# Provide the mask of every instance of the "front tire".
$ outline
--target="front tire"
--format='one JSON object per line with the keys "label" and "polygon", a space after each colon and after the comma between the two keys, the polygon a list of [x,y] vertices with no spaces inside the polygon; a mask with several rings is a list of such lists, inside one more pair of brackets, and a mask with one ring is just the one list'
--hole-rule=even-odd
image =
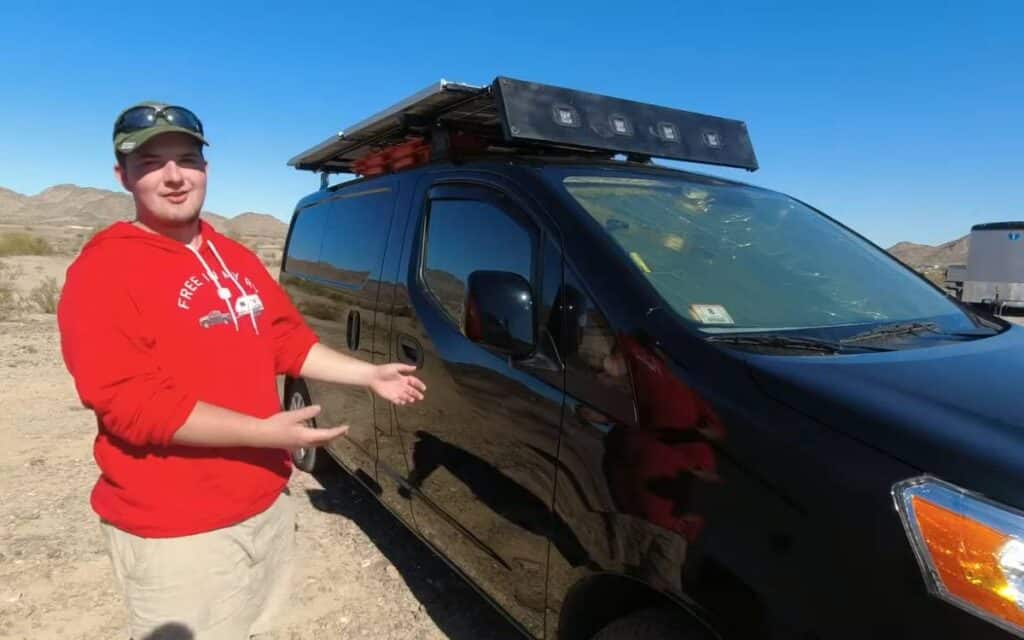
{"label": "front tire", "polygon": [[705,640],[709,637],[707,633],[691,620],[673,610],[661,608],[646,608],[613,621],[595,634],[591,640]]}
{"label": "front tire", "polygon": [[[302,448],[290,452],[294,467],[311,474],[316,474],[327,470],[331,464],[330,454],[319,448]],[[284,392],[286,410],[302,409],[312,404],[307,386],[300,380],[288,380],[285,385]],[[308,421],[309,428],[317,428],[316,419],[312,419]]]}

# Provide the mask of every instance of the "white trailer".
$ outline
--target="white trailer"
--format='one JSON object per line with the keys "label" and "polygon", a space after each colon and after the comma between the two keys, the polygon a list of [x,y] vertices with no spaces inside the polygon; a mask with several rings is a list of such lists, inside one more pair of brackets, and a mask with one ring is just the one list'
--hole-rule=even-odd
{"label": "white trailer", "polygon": [[992,305],[998,314],[1010,307],[1024,307],[1024,222],[997,222],[974,225],[971,230],[966,273],[960,272],[951,266],[947,273],[947,282],[959,275],[962,279],[962,300],[967,303]]}

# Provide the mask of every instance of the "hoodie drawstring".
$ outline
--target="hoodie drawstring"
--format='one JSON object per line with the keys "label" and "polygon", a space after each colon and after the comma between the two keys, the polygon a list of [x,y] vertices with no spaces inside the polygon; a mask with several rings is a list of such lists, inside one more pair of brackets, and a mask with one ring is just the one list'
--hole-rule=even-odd
{"label": "hoodie drawstring", "polygon": [[[243,298],[248,295],[232,271],[228,267],[211,240],[206,240],[206,244],[208,244],[212,252],[229,278],[235,285],[238,289],[240,294]],[[259,334],[255,318],[255,313],[250,312],[249,314],[253,328],[257,335]]]}
{"label": "hoodie drawstring", "polygon": [[211,280],[217,289],[218,297],[225,302],[237,332],[238,324],[237,318],[230,300],[231,294],[228,288],[221,286],[219,279],[216,273],[208,264],[196,248],[189,244],[184,245],[194,254],[202,265],[207,275]]}

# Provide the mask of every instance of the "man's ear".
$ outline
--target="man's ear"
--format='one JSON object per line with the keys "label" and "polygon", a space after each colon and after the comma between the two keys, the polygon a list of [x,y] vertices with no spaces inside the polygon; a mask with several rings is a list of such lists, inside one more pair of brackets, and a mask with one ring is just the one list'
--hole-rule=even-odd
{"label": "man's ear", "polygon": [[122,186],[126,191],[130,191],[127,185],[126,180],[125,170],[124,166],[120,163],[116,163],[113,168],[114,174],[117,179]]}

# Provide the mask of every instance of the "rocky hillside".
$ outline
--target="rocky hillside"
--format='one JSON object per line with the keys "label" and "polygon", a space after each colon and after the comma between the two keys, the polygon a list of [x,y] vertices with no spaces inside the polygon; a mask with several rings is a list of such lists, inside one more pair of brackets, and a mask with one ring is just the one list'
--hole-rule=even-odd
{"label": "rocky hillside", "polygon": [[919,244],[908,242],[901,242],[889,248],[888,252],[932,281],[941,286],[946,278],[946,270],[949,265],[956,264],[966,264],[969,245],[969,235],[952,241],[935,246]]}
{"label": "rocky hillside", "polygon": [[890,253],[906,264],[915,267],[945,267],[951,264],[966,264],[969,244],[969,236],[964,236],[958,239],[936,246],[918,244],[907,242],[901,242],[887,249]]}
{"label": "rocky hillside", "polygon": [[[131,219],[135,213],[131,196],[126,193],[62,183],[31,196],[0,187],[0,231],[25,231],[44,238],[60,253],[74,253],[81,245],[82,241],[96,231],[117,221]],[[260,253],[268,261],[279,260],[288,226],[276,217],[263,213],[247,212],[229,218],[204,210],[203,218],[221,232],[241,240]]]}

